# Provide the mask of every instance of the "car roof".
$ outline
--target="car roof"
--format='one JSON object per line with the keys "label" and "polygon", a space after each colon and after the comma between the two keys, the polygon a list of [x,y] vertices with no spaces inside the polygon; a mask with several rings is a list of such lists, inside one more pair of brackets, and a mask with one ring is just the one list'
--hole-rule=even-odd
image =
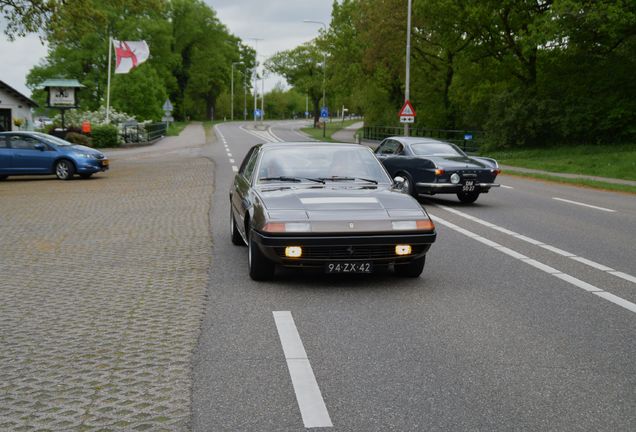
{"label": "car roof", "polygon": [[312,141],[310,142],[304,141],[306,142],[270,142],[259,144],[264,149],[282,148],[291,147],[306,148],[315,147],[322,147],[327,146],[331,147],[358,148],[369,148],[358,144],[350,143],[344,143],[322,142],[316,142]]}
{"label": "car roof", "polygon": [[449,142],[431,138],[427,137],[412,137],[396,136],[392,136],[387,139],[393,139],[398,141],[404,144],[450,144]]}

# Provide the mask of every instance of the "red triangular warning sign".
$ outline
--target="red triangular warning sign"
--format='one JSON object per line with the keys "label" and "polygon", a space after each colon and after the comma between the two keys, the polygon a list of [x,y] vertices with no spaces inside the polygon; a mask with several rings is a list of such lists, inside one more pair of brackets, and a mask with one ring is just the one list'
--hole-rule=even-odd
{"label": "red triangular warning sign", "polygon": [[399,116],[403,117],[407,117],[410,116],[415,117],[416,115],[415,111],[409,100],[406,100],[404,104],[399,113]]}

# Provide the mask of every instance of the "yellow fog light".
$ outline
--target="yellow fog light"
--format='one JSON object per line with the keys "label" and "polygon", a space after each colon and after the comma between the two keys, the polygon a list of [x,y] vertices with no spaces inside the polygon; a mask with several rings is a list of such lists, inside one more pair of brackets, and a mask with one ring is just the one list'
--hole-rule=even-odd
{"label": "yellow fog light", "polygon": [[298,246],[291,246],[285,248],[285,256],[289,258],[298,258],[302,256],[302,248]]}
{"label": "yellow fog light", "polygon": [[409,245],[396,245],[395,250],[396,255],[400,256],[409,255],[412,253],[412,247]]}

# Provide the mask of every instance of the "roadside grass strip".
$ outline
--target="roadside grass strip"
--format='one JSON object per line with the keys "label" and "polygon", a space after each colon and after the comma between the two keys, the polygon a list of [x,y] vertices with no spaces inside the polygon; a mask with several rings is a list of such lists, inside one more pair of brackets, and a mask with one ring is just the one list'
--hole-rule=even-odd
{"label": "roadside grass strip", "polygon": [[434,204],[434,206],[459,216],[513,237],[526,242],[550,251],[578,262],[585,265],[612,275],[636,284],[636,277],[632,275],[619,271],[607,266],[558,248],[499,226],[452,208],[438,204]]}
{"label": "roadside grass strip", "polygon": [[595,286],[572,276],[552,267],[542,263],[529,257],[465,229],[458,226],[437,216],[431,214],[430,217],[436,222],[495,249],[544,272],[560,279],[588,292],[622,307],[636,314],[636,304],[635,304]]}
{"label": "roadside grass strip", "polygon": [[290,311],[273,311],[273,315],[289,371],[298,404],[305,428],[332,427],[333,425],[328,412],[303,344]]}

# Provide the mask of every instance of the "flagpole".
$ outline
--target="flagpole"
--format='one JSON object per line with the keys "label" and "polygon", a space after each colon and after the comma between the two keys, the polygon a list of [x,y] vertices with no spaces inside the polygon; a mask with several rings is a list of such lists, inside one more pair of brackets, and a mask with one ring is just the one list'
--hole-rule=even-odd
{"label": "flagpole", "polygon": [[110,97],[111,70],[112,64],[112,38],[113,37],[109,36],[109,40],[108,63],[108,67],[107,90],[107,94],[106,115],[106,123],[109,124]]}

